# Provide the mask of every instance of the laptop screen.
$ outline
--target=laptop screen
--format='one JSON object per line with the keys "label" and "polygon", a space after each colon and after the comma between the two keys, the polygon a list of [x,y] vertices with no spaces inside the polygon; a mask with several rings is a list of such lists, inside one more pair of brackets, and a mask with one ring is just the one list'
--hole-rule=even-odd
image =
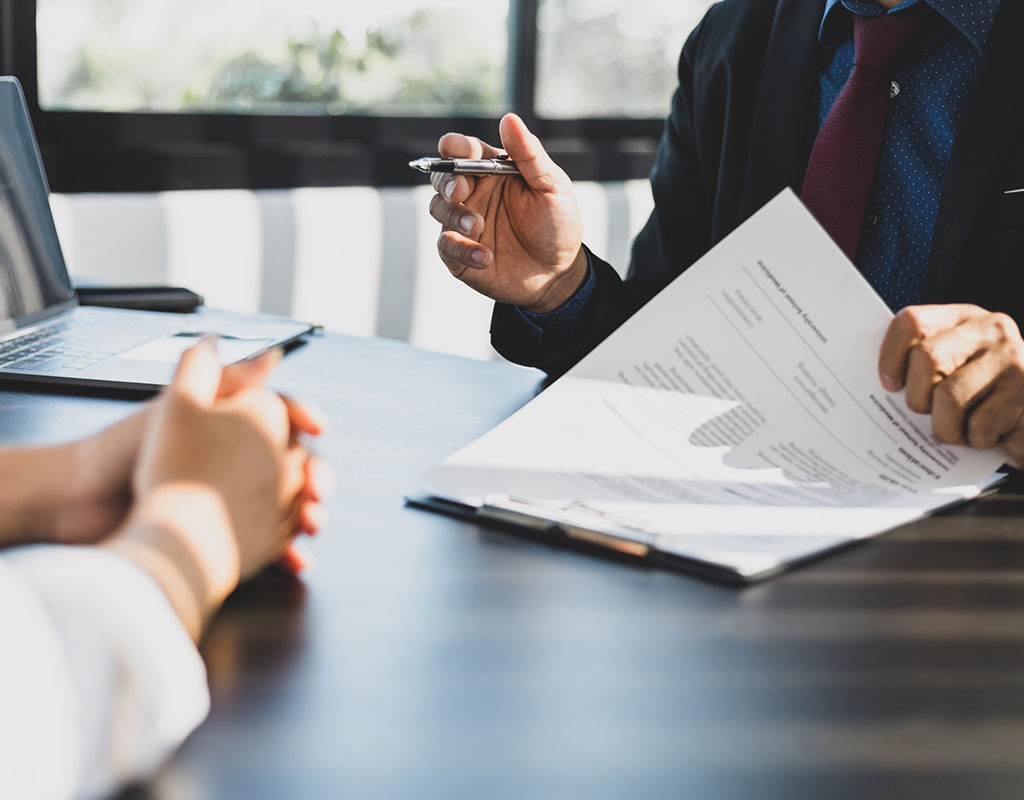
{"label": "laptop screen", "polygon": [[62,255],[48,200],[48,187],[20,85],[12,78],[0,78],[0,334],[41,318],[73,303],[75,296]]}

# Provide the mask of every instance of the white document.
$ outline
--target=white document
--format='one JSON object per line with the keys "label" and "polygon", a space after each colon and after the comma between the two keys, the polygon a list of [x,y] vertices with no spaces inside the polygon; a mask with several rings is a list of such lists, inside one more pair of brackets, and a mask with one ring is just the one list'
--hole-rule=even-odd
{"label": "white document", "polygon": [[909,522],[941,507],[977,496],[1003,461],[999,453],[944,445],[932,437],[929,417],[908,411],[903,394],[890,394],[881,387],[877,373],[878,351],[892,313],[790,190],[786,190],[691,267],[575,367],[517,413],[425,475],[439,496],[551,519],[565,526],[601,532],[752,578],[817,553]]}

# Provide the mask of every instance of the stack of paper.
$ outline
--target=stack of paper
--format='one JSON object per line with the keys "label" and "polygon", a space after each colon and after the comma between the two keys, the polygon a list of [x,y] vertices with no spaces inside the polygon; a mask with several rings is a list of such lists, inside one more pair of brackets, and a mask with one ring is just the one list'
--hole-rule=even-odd
{"label": "stack of paper", "polygon": [[877,376],[878,349],[893,314],[789,190],[770,203],[670,285],[579,364],[519,412],[426,474],[437,494],[470,506],[508,512],[504,517],[543,518],[572,529],[593,531],[751,579],[850,541],[871,536],[979,494],[1003,460],[999,453],[944,445],[932,437],[929,417],[909,412],[902,395],[884,392]]}

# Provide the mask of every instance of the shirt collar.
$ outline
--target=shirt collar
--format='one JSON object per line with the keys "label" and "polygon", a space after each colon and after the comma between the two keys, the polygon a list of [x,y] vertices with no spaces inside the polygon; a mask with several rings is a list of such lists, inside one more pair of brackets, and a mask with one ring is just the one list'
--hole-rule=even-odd
{"label": "shirt collar", "polygon": [[[961,0],[906,0],[892,10],[900,10],[911,6],[919,2],[924,2],[951,25],[980,52],[989,34],[1000,4],[1000,0],[972,0],[968,3]],[[834,18],[833,12],[840,4],[850,12],[871,15],[884,13],[882,8],[870,0],[826,0],[825,9],[819,31],[819,41],[828,47],[829,37],[827,28],[831,27],[830,19]]]}

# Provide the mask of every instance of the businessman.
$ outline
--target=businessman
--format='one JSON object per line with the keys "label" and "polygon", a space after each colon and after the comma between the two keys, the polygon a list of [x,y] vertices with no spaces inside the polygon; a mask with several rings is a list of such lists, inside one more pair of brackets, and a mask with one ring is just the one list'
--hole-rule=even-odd
{"label": "businessman", "polygon": [[[678,85],[651,176],[655,209],[635,242],[626,280],[581,244],[582,226],[571,183],[517,116],[505,116],[499,130],[503,147],[518,164],[523,178],[435,176],[431,215],[442,224],[438,253],[454,276],[496,301],[491,331],[495,349],[514,361],[559,373],[570,367],[693,262],[786,186],[792,187],[897,315],[882,342],[878,361],[880,381],[889,392],[905,388],[909,408],[931,415],[934,432],[944,442],[986,448],[1001,444],[1010,460],[1024,467],[1024,282],[1024,103],[1024,73],[1019,64],[1020,41],[1024,41],[1024,4],[1010,0],[726,0],[712,7],[682,49]],[[489,157],[499,151],[477,139],[449,133],[438,146],[447,157]]]}

